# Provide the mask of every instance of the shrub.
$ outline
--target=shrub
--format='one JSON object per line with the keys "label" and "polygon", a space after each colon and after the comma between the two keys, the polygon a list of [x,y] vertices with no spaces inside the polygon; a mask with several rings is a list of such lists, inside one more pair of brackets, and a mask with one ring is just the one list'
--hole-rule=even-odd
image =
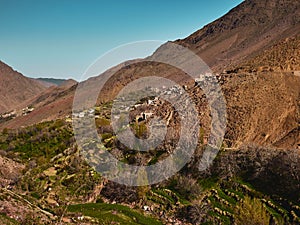
{"label": "shrub", "polygon": [[264,206],[259,199],[253,198],[255,199],[251,199],[248,195],[243,200],[243,201],[239,203],[236,207],[235,212],[235,223],[233,224],[240,225],[246,225],[244,224],[251,225],[269,225],[270,221],[270,216]]}

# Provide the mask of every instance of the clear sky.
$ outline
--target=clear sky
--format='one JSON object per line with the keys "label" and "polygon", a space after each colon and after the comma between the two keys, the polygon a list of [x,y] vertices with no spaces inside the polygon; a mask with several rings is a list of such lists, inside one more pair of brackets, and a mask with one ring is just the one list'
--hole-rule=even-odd
{"label": "clear sky", "polygon": [[[126,0],[112,1],[97,0],[92,1],[74,0],[0,0],[0,59],[25,75],[31,77],[46,77],[79,79],[83,73],[92,62],[100,56],[111,49],[126,43],[144,40],[159,40],[163,41],[174,40],[185,37],[228,12],[232,8],[239,4],[243,0],[180,0],[159,0],[146,1],[140,0]],[[141,57],[150,53],[146,52]]]}

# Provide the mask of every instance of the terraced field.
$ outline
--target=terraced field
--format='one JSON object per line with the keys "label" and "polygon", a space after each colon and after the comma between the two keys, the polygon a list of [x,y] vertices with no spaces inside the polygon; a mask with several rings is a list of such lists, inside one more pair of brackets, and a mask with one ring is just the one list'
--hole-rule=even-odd
{"label": "terraced field", "polygon": [[[148,214],[148,216],[143,215],[142,213],[132,209],[127,206],[117,204],[93,203],[87,204],[72,205],[68,207],[69,212],[77,213],[81,213],[82,215],[90,217],[95,219],[98,224],[112,224],[112,223],[128,225],[135,225],[139,224],[144,225],[158,225],[163,224],[152,218]],[[84,217],[81,219],[84,220]]]}
{"label": "terraced field", "polygon": [[[250,218],[254,221],[267,221],[271,224],[300,224],[300,206],[296,198],[293,202],[279,195],[269,194],[255,188],[237,175],[225,178],[221,176],[204,176],[194,173],[192,165],[188,165],[189,169],[185,168],[179,173],[160,184],[144,187],[131,188],[111,183],[97,173],[82,160],[75,145],[70,124],[60,120],[40,124],[18,130],[5,130],[0,136],[1,157],[10,158],[7,162],[14,161],[14,166],[22,163],[24,169],[18,177],[1,174],[1,178],[10,181],[10,185],[1,189],[0,201],[2,205],[6,203],[8,198],[14,204],[0,208],[0,221],[6,224],[17,224],[21,221],[30,221],[34,213],[39,212],[45,224],[60,221],[71,224],[111,224],[111,221],[121,224],[231,224],[242,224]],[[114,150],[117,144],[112,133],[106,132],[102,137],[110,152]],[[6,213],[7,207],[15,207],[16,212],[22,212],[20,218],[12,219]],[[103,118],[97,121],[104,126],[107,120]],[[153,154],[154,158],[160,156]],[[122,150],[122,145],[117,147]],[[225,157],[221,154],[219,158]],[[136,157],[135,153],[132,157]]]}

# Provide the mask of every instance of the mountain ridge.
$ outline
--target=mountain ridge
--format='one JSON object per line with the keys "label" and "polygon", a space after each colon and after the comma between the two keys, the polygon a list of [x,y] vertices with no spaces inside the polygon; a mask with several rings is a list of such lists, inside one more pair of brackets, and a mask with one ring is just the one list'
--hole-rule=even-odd
{"label": "mountain ridge", "polygon": [[[234,146],[253,142],[257,144],[271,145],[279,147],[294,148],[299,144],[297,129],[299,116],[298,94],[299,86],[296,77],[291,77],[298,67],[294,66],[288,70],[273,63],[291,57],[294,65],[300,65],[299,58],[292,55],[299,50],[288,42],[297,43],[300,31],[299,20],[294,16],[300,14],[300,2],[295,1],[269,0],[263,1],[247,0],[230,11],[224,16],[192,34],[188,38],[173,42],[189,48],[197,54],[205,61],[220,75],[223,82],[222,87],[228,106],[229,117],[227,136],[229,140],[228,144]],[[169,66],[156,63],[145,62],[137,60],[129,64],[125,62],[111,69],[116,74],[109,79],[102,91],[97,104],[100,104],[111,101],[124,86],[133,80],[145,76],[151,76],[155,74],[173,80],[182,85],[188,82],[183,72]],[[19,119],[10,121],[1,125],[3,127],[16,127],[21,124],[36,123],[49,119],[66,117],[72,110],[72,100],[77,86],[72,86],[68,89],[53,89],[38,97],[31,102],[38,106],[36,112]],[[83,83],[89,84],[91,89],[97,88],[95,82],[110,73],[106,72],[101,75],[89,79]],[[275,121],[274,125],[278,131],[272,131],[269,127],[268,122],[272,117]],[[162,44],[150,58],[163,51],[164,46]],[[220,56],[222,56],[232,63],[220,64]],[[89,95],[89,88],[85,94],[84,98]],[[295,110],[290,111],[284,107],[290,107]],[[201,92],[195,92],[194,95],[201,95]],[[275,117],[272,111],[278,111]],[[280,139],[276,138],[278,134],[282,135]],[[281,52],[286,48],[286,54]],[[270,85],[266,90],[264,85]],[[255,107],[258,103],[262,107]],[[266,110],[265,106],[271,107]],[[210,61],[208,57],[214,60]],[[281,98],[278,93],[282,94]]]}
{"label": "mountain ridge", "polygon": [[264,1],[254,0],[246,0],[219,19],[205,26],[184,39],[180,39],[175,42],[191,49],[197,54],[215,71],[221,71],[225,69],[229,66],[236,66],[243,61],[248,60],[257,55],[258,52],[271,46],[282,39],[294,36],[299,33],[300,27],[300,2],[289,0],[268,0]]}
{"label": "mountain ridge", "polygon": [[11,67],[4,63],[5,62],[0,61],[0,113],[7,112],[16,109],[19,105],[35,96],[45,90],[47,88],[36,81],[30,78],[26,77],[20,73],[16,71]]}

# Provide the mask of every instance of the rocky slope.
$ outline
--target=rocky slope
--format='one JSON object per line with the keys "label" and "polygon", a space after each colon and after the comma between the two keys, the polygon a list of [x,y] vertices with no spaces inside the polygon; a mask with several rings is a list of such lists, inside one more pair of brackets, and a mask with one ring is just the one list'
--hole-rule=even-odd
{"label": "rocky slope", "polygon": [[47,88],[38,82],[32,79],[26,77],[14,70],[3,62],[0,62],[0,113],[4,113],[15,109],[22,103],[30,99],[39,94]]}
{"label": "rocky slope", "polygon": [[197,54],[210,66],[216,71],[221,71],[231,65],[236,65],[241,62],[251,58],[255,56],[265,49],[271,46],[275,43],[283,39],[294,36],[299,33],[300,27],[300,5],[299,1],[287,0],[246,0],[221,18],[208,25],[184,39],[175,42],[185,46],[193,50]]}
{"label": "rocky slope", "polygon": [[34,107],[34,110],[30,113],[18,115],[18,116],[10,120],[4,121],[0,126],[0,127],[5,128],[18,128],[22,126],[27,126],[32,125],[38,123],[42,121],[46,121],[55,119],[60,118],[64,118],[71,115],[72,109],[73,98],[77,84],[78,83],[72,80],[68,80],[63,83],[59,86],[52,86],[48,88],[44,91],[38,95],[25,102],[23,102],[19,108],[24,108],[28,106]]}
{"label": "rocky slope", "polygon": [[48,87],[53,86],[58,86],[66,81],[65,79],[61,79],[49,78],[37,78],[36,80],[43,84],[44,85]]}
{"label": "rocky slope", "polygon": [[274,71],[281,72],[279,71],[293,72],[294,74],[299,76],[300,66],[300,35],[298,35],[293,37],[287,38],[275,44],[247,62],[243,63],[242,69],[247,69],[251,71]]}

